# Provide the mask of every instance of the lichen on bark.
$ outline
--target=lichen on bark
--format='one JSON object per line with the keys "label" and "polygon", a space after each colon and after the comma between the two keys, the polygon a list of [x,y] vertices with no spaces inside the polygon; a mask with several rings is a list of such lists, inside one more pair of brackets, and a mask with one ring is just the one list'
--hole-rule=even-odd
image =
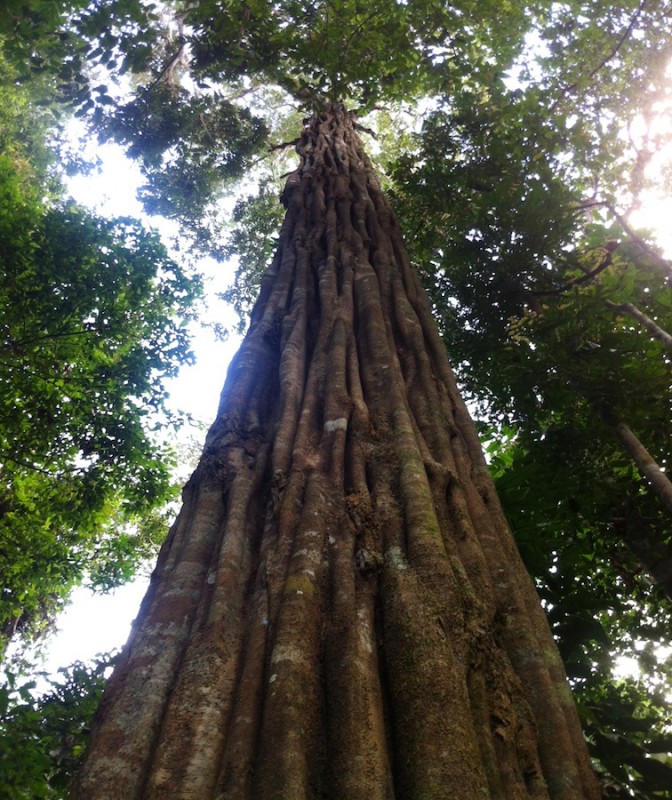
{"label": "lichen on bark", "polygon": [[274,262],[265,276],[246,339],[231,366],[201,462],[185,490],[185,505],[167,540],[132,635],[107,690],[93,730],[89,754],[72,794],[76,800],[241,799],[425,800],[434,798],[596,800],[599,796],[559,657],[533,587],[522,565],[489,478],[474,426],[459,394],[419,279],[408,262],[398,225],[360,144],[351,115],[338,105],[309,122],[299,145],[300,162],[282,196],[287,212]]}

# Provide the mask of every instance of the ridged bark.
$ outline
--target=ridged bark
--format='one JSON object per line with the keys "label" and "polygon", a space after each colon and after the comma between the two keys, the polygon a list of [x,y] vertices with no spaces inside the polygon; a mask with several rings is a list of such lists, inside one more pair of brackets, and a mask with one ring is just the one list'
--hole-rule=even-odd
{"label": "ridged bark", "polygon": [[410,267],[397,224],[358,141],[350,115],[338,106],[310,122],[299,145],[300,167],[290,176],[282,199],[288,210],[275,260],[265,276],[247,337],[231,367],[201,462],[184,491],[184,507],[167,540],[132,635],[107,690],[93,730],[88,757],[72,795],[77,800],[253,800],[524,799],[595,800],[599,797],[563,668],[533,586],[522,565],[495,494],[472,422],[460,397],[418,277]]}

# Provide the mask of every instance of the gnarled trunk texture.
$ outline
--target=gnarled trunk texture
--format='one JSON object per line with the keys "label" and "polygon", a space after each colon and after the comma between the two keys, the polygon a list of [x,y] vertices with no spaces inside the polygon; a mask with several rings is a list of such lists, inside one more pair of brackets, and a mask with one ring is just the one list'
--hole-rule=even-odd
{"label": "gnarled trunk texture", "polygon": [[164,547],[134,631],[108,687],[94,727],[89,754],[72,795],[79,800],[331,799],[336,800],[523,798],[570,800],[599,797],[560,660],[530,579],[523,568],[490,481],[475,430],[457,390],[423,290],[409,264],[397,224],[358,141],[350,114],[333,106],[308,126],[299,145],[300,165],[289,179],[283,197],[287,212],[276,258],[265,276],[248,335],[231,367],[200,465],[184,491],[184,506]]}

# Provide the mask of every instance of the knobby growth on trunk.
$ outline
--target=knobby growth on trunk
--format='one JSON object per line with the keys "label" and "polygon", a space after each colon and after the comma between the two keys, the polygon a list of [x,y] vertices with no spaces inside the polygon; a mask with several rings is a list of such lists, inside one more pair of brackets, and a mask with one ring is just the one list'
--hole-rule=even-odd
{"label": "knobby growth on trunk", "polygon": [[336,800],[522,798],[574,800],[599,796],[559,657],[533,587],[521,563],[493,489],[472,422],[459,395],[418,277],[409,265],[397,223],[358,141],[351,116],[338,105],[310,122],[299,145],[300,163],[282,194],[287,213],[275,260],[266,274],[248,334],[230,370],[200,464],[184,491],[184,506],[165,545],[133,633],[109,685],[94,727],[89,754],[72,795],[78,800],[278,799],[329,798]]}

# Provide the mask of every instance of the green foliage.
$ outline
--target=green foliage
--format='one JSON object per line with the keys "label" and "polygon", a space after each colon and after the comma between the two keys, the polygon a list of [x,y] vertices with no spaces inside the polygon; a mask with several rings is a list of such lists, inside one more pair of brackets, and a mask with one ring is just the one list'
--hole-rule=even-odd
{"label": "green foliage", "polygon": [[104,655],[90,665],[79,662],[60,670],[62,677],[49,682],[49,689],[38,696],[35,695],[35,683],[23,681],[13,674],[6,674],[4,684],[0,686],[0,774],[4,775],[0,788],[0,797],[4,800],[34,800],[38,798],[53,800],[65,800],[70,782],[86,745],[89,727],[103,691],[106,677],[114,662],[114,656]]}
{"label": "green foliage", "polygon": [[234,225],[224,252],[224,256],[237,258],[238,265],[233,286],[222,296],[230,302],[239,315],[241,329],[244,328],[257,296],[263,272],[270,264],[276,250],[277,238],[284,215],[282,207],[279,202],[279,187],[276,182],[268,181],[260,184],[256,195],[251,195],[239,201],[233,211],[232,218]]}
{"label": "green foliage", "polygon": [[105,105],[110,102],[109,95],[96,80],[102,67],[124,73],[144,71],[152,54],[152,45],[158,41],[157,29],[160,21],[160,11],[157,4],[140,0],[116,0],[91,4],[85,0],[7,0],[0,26],[3,51],[18,71],[20,79],[34,86],[36,77],[42,78],[53,88],[60,100],[77,112],[86,113],[98,103]]}
{"label": "green foliage", "polygon": [[[293,107],[311,111],[334,99],[365,111],[382,102],[410,101],[461,82],[468,70],[472,76],[491,72],[495,54],[510,62],[521,47],[525,26],[524,8],[507,3],[505,16],[488,13],[502,6],[465,0],[452,7],[436,0],[407,3],[383,0],[363,4],[355,0],[329,0],[307,5],[294,0],[216,3],[211,0],[161,7],[138,0],[106,1],[86,6],[64,0],[47,4],[33,1],[16,7],[0,27],[1,45],[24,80],[38,81],[70,111],[88,120],[99,137],[122,142],[131,157],[138,159],[148,181],[141,194],[150,211],[174,217],[191,228],[196,244],[204,249],[217,248],[207,216],[214,214],[223,183],[240,178],[267,141],[268,131],[278,125],[276,115],[271,112],[264,123],[252,110],[255,100],[246,104],[246,96],[280,89]],[[468,35],[460,31],[468,18]]]}
{"label": "green foliage", "polygon": [[579,705],[579,711],[583,719],[591,754],[597,760],[605,785],[605,797],[621,800],[659,798],[669,798],[672,784],[672,740],[669,734],[669,726],[661,731],[661,723],[669,723],[666,700],[663,693],[631,680],[603,684],[595,690],[592,702]]}
{"label": "green foliage", "polygon": [[265,126],[246,110],[237,107],[216,93],[205,97],[190,97],[186,91],[163,83],[149,90],[117,110],[115,116],[106,121],[104,134],[127,146],[128,156],[140,161],[148,183],[139,192],[149,213],[186,222],[197,221],[213,198],[218,196],[226,182],[241,176],[266,134]]}
{"label": "green foliage", "polygon": [[[662,791],[672,786],[668,736],[670,720],[666,699],[670,684],[669,666],[656,655],[658,647],[670,644],[670,604],[658,586],[654,587],[620,531],[627,522],[641,539],[670,528],[660,510],[654,520],[646,517],[651,501],[633,467],[621,456],[621,471],[610,480],[596,480],[591,470],[598,464],[613,471],[614,454],[607,448],[594,451],[601,444],[586,417],[548,431],[542,440],[528,441],[523,430],[509,429],[506,443],[494,439],[488,448],[497,490],[514,531],[524,561],[535,581],[570,679],[592,753],[610,788],[607,797],[626,798],[670,797]],[[642,676],[638,682],[614,681],[612,674],[622,657],[635,658]],[[666,777],[668,783],[654,777],[654,773]]]}
{"label": "green foliage", "polygon": [[100,221],[73,207],[45,211],[38,219],[3,220],[0,229],[2,315],[0,319],[5,355],[0,363],[3,424],[0,440],[2,492],[1,505],[3,596],[2,623],[44,602],[44,591],[61,597],[97,549],[96,542],[112,518],[133,520],[166,499],[170,488],[170,461],[150,433],[164,415],[164,380],[189,358],[187,335],[179,320],[193,300],[195,284],[170,260],[157,240],[129,220]]}
{"label": "green foliage", "polygon": [[[228,3],[224,9],[214,2],[203,2],[190,6],[185,20],[194,30],[193,40],[196,68],[211,80],[231,80],[243,76],[262,76],[282,87],[307,109],[319,108],[326,99],[369,108],[376,102],[418,97],[433,82],[436,61],[464,57],[468,44],[453,33],[460,16],[475,10],[470,2],[449,6],[429,0],[407,4],[386,0],[364,3],[342,0],[306,4],[290,0],[273,3],[263,0],[253,3]],[[511,6],[511,16],[499,21],[509,31],[515,30],[520,18]],[[487,20],[480,6],[473,22],[489,31]]]}
{"label": "green foliage", "polygon": [[169,454],[157,444],[153,430],[166,424],[164,381],[191,357],[184,320],[201,286],[171,259],[156,236],[131,219],[103,220],[59,198],[58,182],[50,175],[44,114],[34,111],[26,92],[6,85],[1,90],[6,101],[0,112],[0,274],[0,333],[4,350],[0,362],[0,406],[3,422],[0,434],[0,636],[4,642],[18,626],[25,634],[37,632],[59,607],[72,585],[88,573],[96,586],[110,586],[129,576],[139,560],[155,548],[157,532],[136,525],[172,494]]}

